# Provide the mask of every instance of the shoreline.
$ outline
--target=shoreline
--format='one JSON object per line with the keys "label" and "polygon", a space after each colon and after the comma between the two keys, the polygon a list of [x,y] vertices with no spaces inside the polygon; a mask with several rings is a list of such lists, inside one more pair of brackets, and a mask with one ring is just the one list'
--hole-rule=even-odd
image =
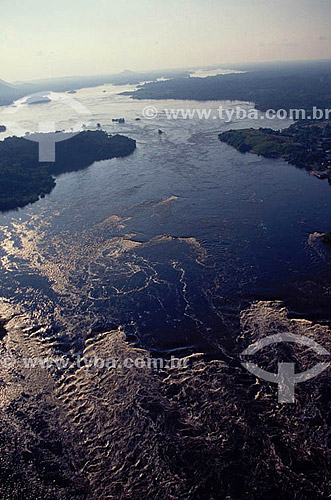
{"label": "shoreline", "polygon": [[268,128],[262,128],[257,129],[249,128],[225,131],[219,134],[219,140],[233,147],[242,154],[250,153],[267,158],[278,159],[282,158],[287,162],[299,168],[303,168],[319,179],[328,179],[331,186],[331,120],[318,121],[314,120],[306,120],[304,121],[298,121],[283,130],[279,131]]}
{"label": "shoreline", "polygon": [[[54,176],[68,172],[85,169],[95,162],[99,161],[128,156],[133,153],[136,148],[136,141],[125,136],[117,134],[111,135],[101,130],[94,131],[83,131],[76,135],[68,134],[68,139],[64,139],[56,145],[56,159],[54,163],[38,161],[39,143],[51,144],[54,134],[39,134],[39,141],[27,140],[23,137],[9,137],[0,142],[0,186],[1,190],[0,201],[0,213],[21,208],[42,198],[53,190],[56,184]],[[51,142],[46,141],[50,135]]]}

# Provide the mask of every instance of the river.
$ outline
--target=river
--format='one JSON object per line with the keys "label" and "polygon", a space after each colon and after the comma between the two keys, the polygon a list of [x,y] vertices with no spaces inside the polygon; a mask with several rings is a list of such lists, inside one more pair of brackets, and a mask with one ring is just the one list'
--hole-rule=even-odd
{"label": "river", "polygon": [[[129,88],[106,86],[82,89],[72,96],[90,111],[89,127],[93,129],[100,123],[102,128],[112,133],[121,133],[137,140],[137,151],[129,157],[95,163],[85,170],[59,175],[54,191],[33,205],[0,215],[1,255],[1,318],[13,307],[31,329],[43,328],[43,336],[58,349],[79,350],[88,336],[120,325],[129,339],[148,349],[167,353],[173,350],[231,352],[240,310],[254,299],[282,298],[294,313],[327,318],[329,305],[330,251],[321,244],[309,244],[309,235],[314,232],[330,230],[331,192],[329,185],[280,160],[271,160],[249,154],[243,155],[218,140],[218,132],[232,128],[258,127],[262,122],[245,119],[227,123],[214,119],[169,120],[162,110],[172,108],[216,108],[220,105],[231,108],[239,103],[172,101],[136,101],[117,93]],[[13,116],[22,127],[32,131],[40,121],[52,119],[61,127],[70,128],[77,121],[72,110],[64,118],[62,102],[24,106]],[[144,119],[142,111],[146,106],[157,106],[160,114],[153,120]],[[284,128],[291,122],[274,120],[268,126]],[[124,124],[112,122],[112,118],[125,117]],[[252,105],[241,103],[246,110]]]}

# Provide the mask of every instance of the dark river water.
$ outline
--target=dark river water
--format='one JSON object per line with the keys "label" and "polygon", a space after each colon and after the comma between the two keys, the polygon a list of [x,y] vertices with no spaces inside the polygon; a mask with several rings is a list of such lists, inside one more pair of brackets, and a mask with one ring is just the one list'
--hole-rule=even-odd
{"label": "dark river water", "polygon": [[[1,299],[0,316],[13,306],[29,327],[42,328],[44,339],[61,350],[79,350],[86,337],[121,325],[129,339],[155,351],[231,350],[232,334],[238,327],[238,312],[254,299],[282,298],[294,314],[328,320],[330,301],[330,250],[309,237],[313,232],[331,230],[331,189],[329,185],[280,160],[269,160],[249,154],[243,155],[218,140],[219,131],[232,128],[259,127],[260,123],[246,120],[226,124],[218,120],[168,120],[162,110],[175,107],[218,107],[220,103],[204,103],[157,101],[156,105],[161,112],[155,120],[136,121],[149,101],[139,102],[113,95],[121,89],[106,87],[80,90],[74,97],[84,103],[91,111],[91,129],[99,122],[108,131],[122,133],[137,140],[137,150],[129,157],[96,163],[84,170],[59,176],[53,192],[33,205],[0,215],[1,257],[0,279]],[[32,105],[16,118],[26,126],[39,120],[42,114],[52,112],[61,120],[60,104]],[[126,124],[112,123],[111,118],[126,117]],[[273,121],[271,127],[286,127],[290,123]]]}

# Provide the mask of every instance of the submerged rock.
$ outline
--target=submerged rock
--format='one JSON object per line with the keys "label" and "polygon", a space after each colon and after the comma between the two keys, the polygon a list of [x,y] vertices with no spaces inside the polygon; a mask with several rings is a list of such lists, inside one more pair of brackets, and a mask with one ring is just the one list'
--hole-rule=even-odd
{"label": "submerged rock", "polygon": [[318,232],[315,232],[309,236],[308,243],[311,244],[317,239],[321,240],[323,243],[327,244],[331,244],[331,232],[322,233]]}
{"label": "submerged rock", "polygon": [[1,340],[6,336],[7,332],[5,328],[6,321],[1,319],[0,320],[0,340]]}
{"label": "submerged rock", "polygon": [[322,235],[322,241],[327,244],[331,244],[331,232],[327,232]]}

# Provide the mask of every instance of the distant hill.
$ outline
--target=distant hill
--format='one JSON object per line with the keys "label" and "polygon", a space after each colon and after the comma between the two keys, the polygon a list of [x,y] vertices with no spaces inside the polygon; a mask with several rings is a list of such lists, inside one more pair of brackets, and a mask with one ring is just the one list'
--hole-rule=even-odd
{"label": "distant hill", "polygon": [[135,99],[189,99],[202,101],[207,100],[238,100],[254,102],[257,108],[264,110],[271,108],[275,109],[286,108],[310,108],[314,106],[322,108],[331,108],[331,60],[326,61],[304,61],[261,63],[226,65],[227,68],[246,71],[242,73],[233,73],[202,78],[190,78],[190,70],[162,70],[143,72],[137,72],[127,69],[120,73],[114,74],[87,76],[74,76],[42,79],[25,82],[16,82],[12,85],[0,79],[0,105],[9,104],[14,100],[27,95],[43,91],[66,92],[88,87],[100,86],[104,84],[123,85],[140,85],[140,88],[129,93]]}
{"label": "distant hill", "polygon": [[83,88],[99,86],[104,84],[123,85],[136,85],[148,81],[154,81],[160,78],[165,78],[186,77],[190,73],[186,70],[161,70],[150,72],[143,72],[139,73],[130,70],[126,70],[120,73],[113,74],[86,76],[74,76],[39,79],[26,82],[16,82],[12,85],[0,80],[0,105],[9,104],[14,100],[30,94],[44,91],[63,92],[75,90]]}
{"label": "distant hill", "polygon": [[9,104],[13,102],[13,100],[17,99],[22,96],[21,95],[20,91],[13,85],[10,84],[0,79],[0,105],[5,105]]}
{"label": "distant hill", "polygon": [[123,85],[135,85],[149,81],[155,81],[159,78],[168,78],[185,77],[189,75],[189,70],[178,70],[162,70],[147,72],[136,72],[129,70],[125,70],[121,73],[113,74],[86,76],[74,76],[39,79],[25,82],[19,81],[10,84],[0,79],[0,105],[6,105],[10,104],[15,100],[34,93],[45,91],[62,92],[71,91],[83,88],[99,86],[104,84]]}

